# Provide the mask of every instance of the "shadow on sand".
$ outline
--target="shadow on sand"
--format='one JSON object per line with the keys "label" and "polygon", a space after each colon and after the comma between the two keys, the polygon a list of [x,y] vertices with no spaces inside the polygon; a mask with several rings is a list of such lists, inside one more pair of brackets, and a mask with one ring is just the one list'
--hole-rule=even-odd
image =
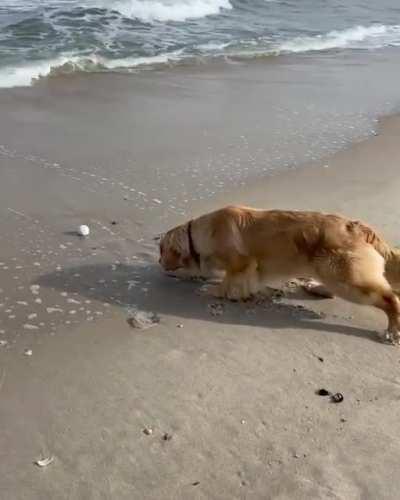
{"label": "shadow on sand", "polygon": [[[346,325],[329,323],[322,318],[320,314],[308,308],[292,304],[272,302],[268,300],[259,305],[254,302],[236,303],[224,301],[224,313],[219,316],[212,316],[206,306],[218,300],[196,293],[200,286],[198,282],[180,280],[163,275],[157,265],[140,266],[121,264],[117,266],[105,264],[96,264],[73,267],[43,275],[36,283],[43,286],[70,293],[76,293],[87,298],[123,307],[135,307],[142,310],[152,311],[158,314],[225,324],[252,326],[274,329],[290,329],[303,328],[328,333],[333,332],[352,336],[368,338],[374,341],[378,341],[376,332]],[[300,293],[293,293],[290,298],[303,300],[309,297]]]}

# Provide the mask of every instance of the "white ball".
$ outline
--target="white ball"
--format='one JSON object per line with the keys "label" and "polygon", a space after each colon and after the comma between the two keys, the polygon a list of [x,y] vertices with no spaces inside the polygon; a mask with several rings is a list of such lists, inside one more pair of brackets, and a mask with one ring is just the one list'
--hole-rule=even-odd
{"label": "white ball", "polygon": [[86,225],[80,225],[78,231],[79,235],[84,236],[88,236],[90,234],[90,230],[88,226]]}

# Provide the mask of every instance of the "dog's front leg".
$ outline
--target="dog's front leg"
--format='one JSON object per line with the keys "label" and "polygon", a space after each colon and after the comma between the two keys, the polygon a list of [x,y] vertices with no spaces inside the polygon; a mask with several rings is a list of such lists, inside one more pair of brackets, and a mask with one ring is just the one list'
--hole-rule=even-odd
{"label": "dog's front leg", "polygon": [[220,284],[209,288],[209,293],[214,296],[220,298],[227,298],[235,301],[246,300],[259,291],[260,284],[259,282],[257,270],[257,263],[253,260],[247,267],[239,272],[232,272],[231,270],[227,271],[223,280]]}

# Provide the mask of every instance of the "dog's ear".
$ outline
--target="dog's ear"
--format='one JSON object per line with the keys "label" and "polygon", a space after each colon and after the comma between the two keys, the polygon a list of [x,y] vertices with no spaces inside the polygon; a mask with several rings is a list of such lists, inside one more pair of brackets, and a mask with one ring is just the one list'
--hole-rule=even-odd
{"label": "dog's ear", "polygon": [[160,241],[160,263],[164,269],[171,270],[188,267],[191,265],[191,257],[189,247],[186,227],[183,225],[169,231],[164,235],[161,236]]}

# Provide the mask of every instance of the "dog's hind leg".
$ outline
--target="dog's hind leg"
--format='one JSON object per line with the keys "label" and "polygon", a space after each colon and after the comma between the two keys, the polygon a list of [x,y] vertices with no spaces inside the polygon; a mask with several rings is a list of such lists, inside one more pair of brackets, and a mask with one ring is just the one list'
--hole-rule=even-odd
{"label": "dog's hind leg", "polygon": [[310,279],[301,285],[301,288],[309,294],[315,296],[322,298],[332,298],[335,296],[334,295],[328,288],[317,281],[313,279]]}
{"label": "dog's hind leg", "polygon": [[400,343],[400,302],[384,275],[384,261],[381,255],[369,245],[350,250],[332,252],[315,258],[315,269],[319,278],[335,295],[352,302],[373,306],[383,311],[387,315],[388,323],[386,338],[393,343]]}

